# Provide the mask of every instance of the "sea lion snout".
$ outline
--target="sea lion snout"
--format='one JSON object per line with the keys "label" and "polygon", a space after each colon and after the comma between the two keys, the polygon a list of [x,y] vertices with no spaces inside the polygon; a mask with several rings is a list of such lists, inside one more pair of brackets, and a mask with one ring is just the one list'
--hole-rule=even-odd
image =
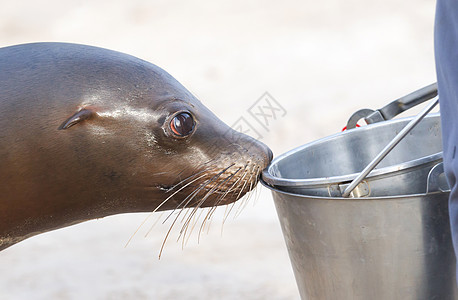
{"label": "sea lion snout", "polygon": [[[261,173],[269,164],[273,156],[272,150],[263,143],[245,134],[230,129],[231,133],[231,139],[227,140],[227,143],[222,143],[218,144],[217,148],[220,152],[218,158],[219,162],[219,170],[223,170],[227,175],[223,177],[222,182],[224,182],[222,190],[232,191],[222,199],[216,202],[216,205],[225,205],[236,201],[255,188]],[[228,168],[226,171],[224,167]]]}

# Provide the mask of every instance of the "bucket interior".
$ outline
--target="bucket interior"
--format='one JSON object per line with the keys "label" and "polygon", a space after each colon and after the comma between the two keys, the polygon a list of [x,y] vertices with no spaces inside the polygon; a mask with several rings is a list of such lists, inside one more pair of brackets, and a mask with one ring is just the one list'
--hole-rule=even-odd
{"label": "bucket interior", "polygon": [[[363,170],[372,160],[399,132],[411,119],[407,118],[379,123],[354,129],[313,142],[286,153],[272,162],[267,171],[273,178],[297,180],[327,178],[357,173]],[[388,167],[397,166],[402,169],[402,165],[411,162],[421,164],[431,156],[440,153],[442,149],[440,118],[437,114],[425,118],[382,160],[376,168],[378,170]]]}

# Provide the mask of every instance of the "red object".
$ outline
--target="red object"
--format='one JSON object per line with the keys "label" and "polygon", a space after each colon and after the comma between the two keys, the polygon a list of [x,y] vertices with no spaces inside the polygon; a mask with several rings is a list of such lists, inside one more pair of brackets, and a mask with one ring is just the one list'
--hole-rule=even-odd
{"label": "red object", "polygon": [[[347,126],[345,126],[342,130],[342,132],[346,130],[347,130]],[[360,125],[356,124],[356,127],[360,127]]]}

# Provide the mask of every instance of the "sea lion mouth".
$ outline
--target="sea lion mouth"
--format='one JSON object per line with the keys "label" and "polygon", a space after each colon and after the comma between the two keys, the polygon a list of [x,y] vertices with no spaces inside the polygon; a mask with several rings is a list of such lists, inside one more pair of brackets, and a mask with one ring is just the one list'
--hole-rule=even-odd
{"label": "sea lion mouth", "polygon": [[246,193],[254,189],[258,182],[262,169],[259,165],[248,162],[242,166],[238,166],[234,163],[224,168],[217,169],[209,167],[200,170],[184,178],[172,185],[162,185],[157,187],[165,192],[166,198],[154,211],[161,209],[161,207],[169,207],[168,201],[178,204],[172,210],[191,208],[215,207],[232,203],[243,197]]}
{"label": "sea lion mouth", "polygon": [[[182,238],[183,246],[185,242],[190,236],[202,213],[201,207],[209,209],[204,215],[199,231],[199,238],[202,231],[212,218],[218,206],[227,205],[226,212],[223,220],[223,224],[233,211],[237,215],[245,208],[250,196],[246,197],[244,202],[236,209],[234,209],[236,201],[253,191],[257,184],[264,166],[251,162],[247,162],[243,166],[239,166],[233,163],[224,168],[217,169],[210,167],[204,168],[183,179],[172,185],[167,186],[163,184],[160,188],[165,191],[167,197],[153,212],[159,210],[161,206],[169,206],[168,201],[175,203],[176,207],[169,213],[164,222],[170,218],[174,219],[165,237],[159,253],[160,258],[166,242],[172,229],[177,223],[181,223],[181,228],[178,239]],[[179,198],[178,202],[174,197]]]}

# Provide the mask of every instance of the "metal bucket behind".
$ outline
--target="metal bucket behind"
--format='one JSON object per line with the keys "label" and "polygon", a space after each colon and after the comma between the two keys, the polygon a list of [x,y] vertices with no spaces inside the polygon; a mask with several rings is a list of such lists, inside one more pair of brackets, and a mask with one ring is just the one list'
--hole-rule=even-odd
{"label": "metal bucket behind", "polygon": [[263,174],[263,183],[271,189],[301,296],[304,299],[458,299],[455,276],[455,257],[452,245],[448,212],[448,193],[441,166],[441,140],[439,115],[427,117],[398,145],[366,179],[371,197],[349,198],[336,197],[329,194],[329,186],[333,186],[338,191],[356,176],[377,153],[400,129],[409,119],[384,122],[345,132],[298,148],[275,159]]}

